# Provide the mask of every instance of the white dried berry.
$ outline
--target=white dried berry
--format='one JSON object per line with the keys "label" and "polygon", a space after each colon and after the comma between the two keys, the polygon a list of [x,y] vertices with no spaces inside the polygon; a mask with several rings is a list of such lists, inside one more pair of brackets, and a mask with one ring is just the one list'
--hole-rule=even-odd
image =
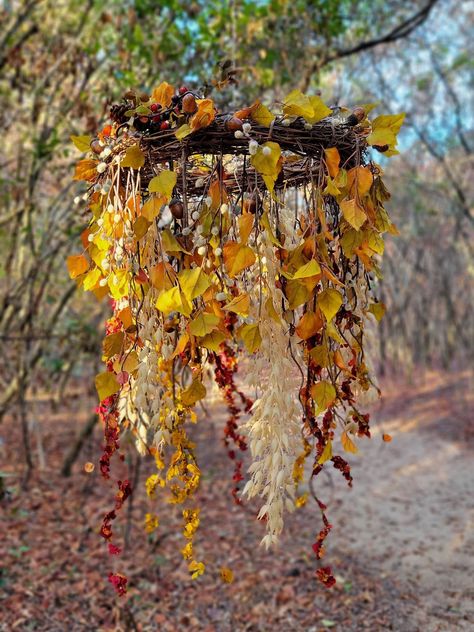
{"label": "white dried berry", "polygon": [[227,203],[225,203],[221,205],[220,210],[221,214],[224,215],[228,213],[229,209],[229,207]]}
{"label": "white dried berry", "polygon": [[227,296],[224,292],[218,292],[215,297],[217,301],[222,301],[226,300]]}
{"label": "white dried berry", "polygon": [[291,120],[288,118],[284,118],[286,119],[283,119],[281,123],[282,123],[282,125],[286,126],[290,126],[291,124]]}
{"label": "white dried berry", "polygon": [[101,162],[97,165],[96,169],[99,174],[101,174],[105,172],[107,168],[107,163],[103,162]]}
{"label": "white dried berry", "polygon": [[262,151],[265,156],[267,156],[271,155],[271,148],[267,146],[265,146]]}
{"label": "white dried berry", "polygon": [[205,255],[207,250],[206,246],[200,246],[197,251],[200,256],[204,256]]}
{"label": "white dried berry", "polygon": [[212,226],[211,233],[212,235],[216,236],[218,235],[220,231],[219,227],[215,226],[213,228]]}
{"label": "white dried berry", "polygon": [[244,133],[240,130],[236,130],[234,133],[234,137],[237,139],[245,138],[244,137]]}
{"label": "white dried berry", "polygon": [[202,188],[204,186],[205,182],[204,178],[198,178],[195,183],[196,188]]}
{"label": "white dried berry", "polygon": [[216,247],[218,248],[215,248],[214,253],[217,257],[220,257],[222,254],[222,249],[220,247]]}
{"label": "white dried berry", "polygon": [[253,140],[252,139],[249,143],[249,151],[250,155],[254,155],[257,153],[258,149],[259,146],[257,141]]}
{"label": "white dried berry", "polygon": [[80,196],[76,196],[73,201],[75,205],[77,205],[81,202],[81,198]]}
{"label": "white dried berry", "polygon": [[197,211],[194,211],[191,216],[192,218],[192,220],[197,221],[199,219],[200,215],[201,214]]}
{"label": "white dried berry", "polygon": [[247,123],[244,123],[242,128],[244,133],[247,134],[251,131],[252,127],[250,123],[246,122]]}

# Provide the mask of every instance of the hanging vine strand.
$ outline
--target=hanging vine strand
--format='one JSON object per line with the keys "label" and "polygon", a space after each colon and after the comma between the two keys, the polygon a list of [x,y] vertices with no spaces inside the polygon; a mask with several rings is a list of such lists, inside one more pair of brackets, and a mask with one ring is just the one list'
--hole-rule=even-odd
{"label": "hanging vine strand", "polygon": [[[67,259],[70,274],[84,290],[112,299],[113,314],[108,322],[103,347],[104,371],[95,377],[106,441],[100,464],[102,475],[109,478],[111,460],[118,451],[121,433],[132,432],[139,453],[153,456],[157,471],[146,482],[146,492],[154,504],[173,503],[183,507],[183,555],[193,579],[203,574],[206,565],[195,552],[194,539],[201,518],[195,497],[205,463],[199,463],[188,431],[197,420],[195,405],[206,397],[212,376],[222,393],[229,415],[222,439],[235,468],[229,486],[235,500],[260,498],[258,517],[265,525],[264,545],[274,546],[283,530],[285,513],[305,504],[307,494],[298,491],[305,477],[305,462],[310,461],[310,479],[331,464],[352,485],[352,474],[343,453],[357,453],[357,439],[370,436],[369,415],[360,410],[360,395],[373,387],[364,346],[364,327],[368,318],[382,319],[385,306],[375,297],[385,233],[398,234],[383,205],[389,196],[381,178],[383,170],[368,157],[370,145],[387,156],[396,154],[396,137],[405,115],[381,115],[369,121],[372,104],[335,112],[318,97],[291,91],[277,115],[259,102],[233,113],[218,113],[212,100],[183,87],[177,91],[164,81],[150,96],[129,91],[111,110],[111,121],[93,138],[82,136],[71,138],[78,149],[90,155],[77,164],[75,178],[89,183],[86,198],[91,220],[82,235],[83,251]],[[101,532],[112,554],[120,555],[111,525],[132,490],[129,481],[119,481],[114,509],[105,514]],[[324,541],[331,529],[322,500],[317,499],[323,523],[312,547],[318,560],[324,556]],[[336,582],[329,566],[319,566],[315,576],[328,587]],[[109,579],[120,595],[127,591],[127,577],[111,572]],[[152,533],[160,523],[159,512],[145,515],[145,530]],[[236,378],[241,358],[252,357],[245,364],[245,383]],[[251,453],[243,489],[245,453]],[[258,394],[253,403],[245,388]],[[225,581],[233,576],[226,568]]]}

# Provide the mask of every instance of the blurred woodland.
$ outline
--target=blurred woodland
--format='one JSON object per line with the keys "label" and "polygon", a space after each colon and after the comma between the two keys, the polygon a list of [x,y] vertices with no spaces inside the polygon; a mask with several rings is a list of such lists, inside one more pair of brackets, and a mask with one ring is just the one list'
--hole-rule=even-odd
{"label": "blurred woodland", "polygon": [[[392,196],[389,211],[401,234],[387,243],[379,292],[388,309],[377,329],[374,325],[371,362],[379,376],[409,377],[432,369],[443,373],[462,371],[472,361],[474,349],[474,179],[473,40],[474,6],[457,0],[223,0],[107,0],[5,0],[0,3],[0,277],[0,337],[2,344],[0,379],[0,418],[15,420],[16,462],[26,459],[24,483],[34,470],[54,461],[56,471],[69,474],[85,438],[92,433],[95,426],[93,376],[98,372],[103,326],[108,306],[78,291],[66,272],[65,257],[75,251],[85,220],[73,199],[84,194],[84,186],[71,179],[78,154],[69,136],[95,132],[108,115],[108,107],[130,88],[146,89],[163,81],[214,90],[211,97],[228,111],[259,98],[270,107],[295,87],[312,93],[319,89],[326,104],[336,107],[380,101],[382,112],[407,112],[407,118],[400,134],[400,155],[387,160],[379,155]],[[65,410],[61,418],[70,441],[51,461],[41,441],[39,404],[46,399],[53,410]],[[212,86],[226,77],[225,60],[231,60],[239,83],[218,91]],[[0,455],[13,454],[10,439],[8,448],[0,447]],[[65,629],[57,626],[19,629]],[[127,622],[125,629],[140,629]]]}

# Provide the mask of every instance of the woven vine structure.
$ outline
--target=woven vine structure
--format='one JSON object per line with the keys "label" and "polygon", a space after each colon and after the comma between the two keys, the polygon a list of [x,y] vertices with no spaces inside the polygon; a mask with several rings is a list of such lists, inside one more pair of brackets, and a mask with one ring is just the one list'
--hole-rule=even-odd
{"label": "woven vine structure", "polygon": [[[205,563],[193,547],[200,519],[196,496],[204,463],[199,463],[188,430],[199,441],[197,403],[215,390],[221,392],[229,413],[221,436],[234,468],[229,475],[230,500],[248,502],[262,524],[264,546],[275,545],[282,531],[285,514],[306,504],[305,477],[316,477],[323,468],[334,467],[352,484],[351,470],[344,453],[357,453],[357,440],[370,436],[368,415],[360,410],[360,398],[373,386],[364,349],[364,328],[367,320],[380,320],[385,309],[376,296],[379,261],[384,249],[383,233],[397,233],[383,205],[389,196],[382,182],[380,167],[369,158],[371,146],[388,155],[396,153],[396,137],[404,115],[383,115],[369,121],[370,105],[349,110],[328,108],[319,97],[292,91],[275,114],[259,102],[236,112],[218,113],[212,100],[190,90],[163,83],[149,96],[130,92],[111,111],[112,121],[94,137],[73,136],[76,147],[91,154],[78,163],[75,177],[88,183],[87,193],[76,201],[87,201],[90,221],[82,236],[83,252],[68,258],[69,272],[84,289],[111,300],[113,315],[107,320],[103,351],[105,370],[95,377],[106,441],[100,467],[103,477],[111,477],[111,461],[124,435],[132,436],[140,453],[152,457],[157,469],[146,481],[147,495],[165,511],[168,503],[182,506],[184,556],[193,579],[204,573]],[[114,520],[132,490],[129,481],[119,479],[114,508],[105,514],[101,530],[112,554],[120,554],[113,529]],[[322,502],[316,498],[323,520],[312,547],[318,561],[324,554],[323,543],[331,528]],[[319,563],[315,575],[329,587],[335,582],[330,567]],[[145,530],[151,533],[160,526],[158,509],[145,515]],[[121,572],[108,576],[120,595],[126,591],[127,579]],[[221,570],[223,581],[232,581],[232,570],[224,566]],[[245,368],[237,377],[238,363]]]}

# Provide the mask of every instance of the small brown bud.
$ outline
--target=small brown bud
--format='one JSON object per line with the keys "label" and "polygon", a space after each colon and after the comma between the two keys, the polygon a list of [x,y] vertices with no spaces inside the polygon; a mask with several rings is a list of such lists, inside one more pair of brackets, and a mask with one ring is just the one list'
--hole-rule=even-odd
{"label": "small brown bud", "polygon": [[224,123],[226,131],[233,131],[242,130],[243,125],[243,121],[240,119],[234,116],[230,116],[225,119],[225,123]]}
{"label": "small brown bud", "polygon": [[101,145],[99,140],[98,139],[94,139],[91,143],[90,145],[91,149],[95,154],[99,154],[102,152],[103,148]]}
{"label": "small brown bud", "polygon": [[169,206],[170,210],[172,214],[175,219],[182,219],[183,217],[184,207],[182,202],[178,198],[174,198],[170,201]]}
{"label": "small brown bud", "polygon": [[188,114],[192,114],[196,112],[198,108],[197,105],[194,95],[190,93],[186,93],[182,100],[182,110],[183,112]]}

